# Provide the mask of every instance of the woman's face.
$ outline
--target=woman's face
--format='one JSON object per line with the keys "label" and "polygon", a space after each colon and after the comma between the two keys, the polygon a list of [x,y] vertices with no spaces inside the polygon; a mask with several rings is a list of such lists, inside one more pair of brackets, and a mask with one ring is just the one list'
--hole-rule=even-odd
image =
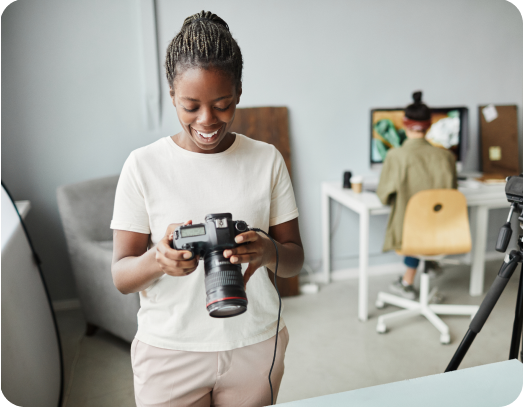
{"label": "woman's face", "polygon": [[183,129],[177,140],[180,146],[190,151],[201,153],[216,153],[224,151],[232,144],[233,136],[228,131],[234,120],[236,106],[240,101],[241,90],[236,87],[230,76],[216,69],[207,70],[198,68],[188,68],[174,81],[174,93],[172,100],[177,112],[178,117]]}

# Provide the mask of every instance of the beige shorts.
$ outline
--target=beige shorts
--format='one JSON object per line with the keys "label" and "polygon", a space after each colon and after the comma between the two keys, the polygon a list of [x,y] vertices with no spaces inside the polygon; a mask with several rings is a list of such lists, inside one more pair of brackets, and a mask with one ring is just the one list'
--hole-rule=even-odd
{"label": "beige shorts", "polygon": [[[207,407],[211,406],[244,407],[266,406],[271,404],[271,394],[268,377],[274,353],[274,337],[260,343],[228,351],[210,352],[192,352],[163,349],[148,345],[134,338],[131,348],[131,357],[134,376],[135,401],[138,407],[175,407],[182,406]],[[279,332],[277,352],[271,378],[275,403],[284,371],[284,355],[290,338],[286,327]]]}

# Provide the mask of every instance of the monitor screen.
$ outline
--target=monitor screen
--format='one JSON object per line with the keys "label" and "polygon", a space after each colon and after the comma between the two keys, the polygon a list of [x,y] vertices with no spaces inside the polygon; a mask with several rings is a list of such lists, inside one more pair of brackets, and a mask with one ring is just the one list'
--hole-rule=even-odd
{"label": "monitor screen", "polygon": [[[461,162],[464,148],[466,133],[468,116],[468,112],[467,108],[461,107],[449,107],[447,108],[431,108],[432,116],[431,118],[432,124],[426,135],[426,140],[436,147],[444,148],[450,150],[455,156],[457,162]],[[379,164],[383,162],[388,151],[392,148],[400,147],[406,138],[403,122],[404,112],[403,108],[395,109],[371,109],[371,164]]]}

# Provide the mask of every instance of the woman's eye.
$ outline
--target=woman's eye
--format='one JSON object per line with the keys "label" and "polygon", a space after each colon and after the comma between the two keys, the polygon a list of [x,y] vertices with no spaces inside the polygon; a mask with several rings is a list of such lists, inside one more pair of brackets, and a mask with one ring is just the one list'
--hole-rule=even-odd
{"label": "woman's eye", "polygon": [[197,107],[190,109],[184,106],[182,106],[185,111],[188,112],[194,112],[199,108]]}
{"label": "woman's eye", "polygon": [[219,111],[224,111],[228,110],[232,103],[230,104],[226,107],[225,108],[221,108],[216,106],[215,109]]}

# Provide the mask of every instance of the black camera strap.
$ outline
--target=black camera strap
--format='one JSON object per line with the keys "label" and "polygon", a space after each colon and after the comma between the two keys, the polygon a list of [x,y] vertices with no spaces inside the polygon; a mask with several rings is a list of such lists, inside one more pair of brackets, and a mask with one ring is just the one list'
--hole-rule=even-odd
{"label": "black camera strap", "polygon": [[270,239],[274,245],[276,252],[276,263],[274,273],[274,285],[278,295],[279,299],[279,306],[277,324],[277,328],[276,332],[275,341],[274,353],[272,362],[268,378],[271,392],[271,405],[275,404],[274,403],[273,396],[273,391],[271,379],[271,376],[275,361],[277,349],[278,336],[279,332],[279,328],[281,312],[282,302],[280,293],[277,286],[277,275],[279,259],[279,254],[277,245],[275,241],[269,234],[262,230],[258,228],[250,228],[250,230],[262,233]]}

